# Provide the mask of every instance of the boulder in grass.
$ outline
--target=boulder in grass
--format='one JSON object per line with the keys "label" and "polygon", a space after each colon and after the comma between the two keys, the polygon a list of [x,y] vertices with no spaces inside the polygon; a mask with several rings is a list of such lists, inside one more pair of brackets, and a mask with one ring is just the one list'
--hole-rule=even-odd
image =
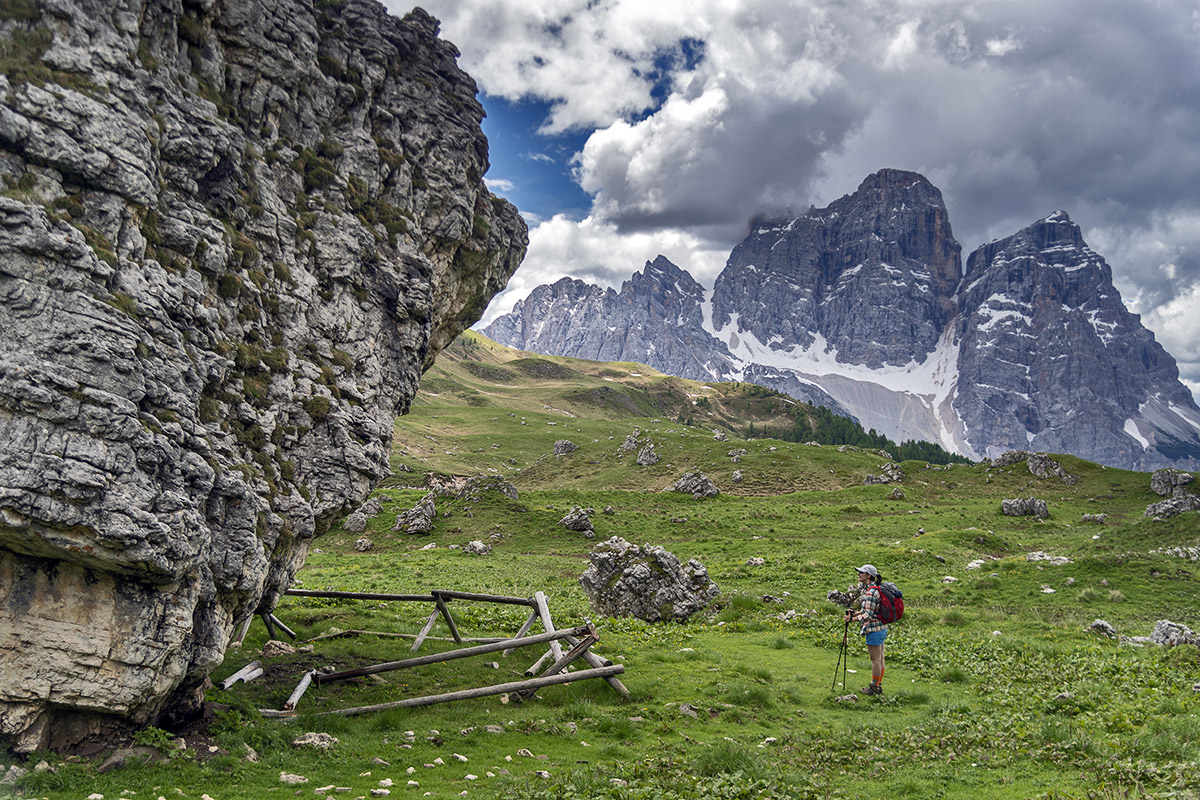
{"label": "boulder in grass", "polygon": [[435,492],[430,492],[412,508],[399,514],[393,530],[416,534],[429,534],[433,530],[436,511],[434,500]]}
{"label": "boulder in grass", "polygon": [[1181,492],[1176,495],[1160,502],[1149,505],[1143,515],[1158,520],[1164,520],[1189,511],[1200,511],[1200,495],[1185,492]]}
{"label": "boulder in grass", "polygon": [[714,497],[720,494],[719,490],[710,478],[697,470],[686,474],[677,480],[672,487],[674,491],[686,494],[690,494],[697,499]]}
{"label": "boulder in grass", "polygon": [[585,533],[590,539],[594,534],[594,526],[586,509],[579,507],[574,507],[560,520],[560,524],[566,529]]}
{"label": "boulder in grass", "polygon": [[1150,640],[1154,643],[1166,647],[1174,647],[1182,645],[1200,646],[1200,636],[1184,625],[1163,619],[1158,621],[1150,636]]}
{"label": "boulder in grass", "polygon": [[1010,516],[1032,516],[1038,519],[1046,519],[1049,515],[1046,500],[1030,497],[1028,498],[1004,499],[1001,504],[1001,513]]}
{"label": "boulder in grass", "polygon": [[553,454],[556,456],[564,456],[569,454],[578,449],[576,444],[569,440],[563,439],[555,442],[553,446]]}
{"label": "boulder in grass", "polygon": [[705,567],[694,558],[684,565],[671,553],[661,547],[647,544],[639,547],[619,537],[614,537],[592,548],[589,566],[579,580],[596,614],[618,617],[635,617],[649,622],[670,621],[682,622],[706,608],[721,592],[709,577]]}
{"label": "boulder in grass", "polygon": [[655,451],[653,443],[647,443],[639,452],[636,459],[636,463],[640,466],[651,466],[658,463],[662,457]]}
{"label": "boulder in grass", "polygon": [[1194,479],[1192,474],[1173,468],[1166,468],[1155,471],[1151,477],[1150,488],[1157,494],[1164,497],[1171,497],[1179,494],[1184,486],[1191,484]]}

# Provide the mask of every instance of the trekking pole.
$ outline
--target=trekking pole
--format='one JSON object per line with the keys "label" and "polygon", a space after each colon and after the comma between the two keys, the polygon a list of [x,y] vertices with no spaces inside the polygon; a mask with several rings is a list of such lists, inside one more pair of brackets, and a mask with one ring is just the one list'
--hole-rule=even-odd
{"label": "trekking pole", "polygon": [[843,671],[842,678],[842,686],[844,691],[846,687],[846,674],[848,663],[848,637],[849,621],[846,621],[843,639],[843,652],[846,654],[843,659],[842,664]]}
{"label": "trekking pole", "polygon": [[839,652],[839,658],[837,664],[835,664],[835,669],[831,686],[831,691],[836,691],[838,672],[840,668],[843,673],[843,687],[845,682],[845,675],[844,666],[847,653],[847,641],[849,622],[847,621],[845,625],[843,638]]}

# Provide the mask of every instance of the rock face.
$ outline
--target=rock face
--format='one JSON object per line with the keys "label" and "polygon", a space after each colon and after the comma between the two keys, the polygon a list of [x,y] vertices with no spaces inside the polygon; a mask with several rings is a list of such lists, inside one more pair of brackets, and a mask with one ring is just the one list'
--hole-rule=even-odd
{"label": "rock face", "polygon": [[631,616],[651,622],[675,620],[684,622],[695,613],[704,609],[721,592],[708,576],[706,569],[694,558],[684,565],[672,554],[661,547],[647,544],[639,547],[619,537],[613,537],[592,549],[589,566],[579,580],[596,613],[611,616]]}
{"label": "rock face", "polygon": [[437,22],[419,9],[399,20],[370,0],[315,4],[288,0],[155,4],[68,0],[32,3],[28,14],[0,15],[6,63],[0,79],[0,597],[0,736],[18,751],[65,747],[121,729],[189,713],[241,620],[274,607],[317,537],[359,504],[386,472],[393,416],[407,410],[421,375],[440,349],[475,320],[522,259],[527,232],[515,209],[486,191],[487,149],[474,82],[455,65],[456,49],[437,38]]}
{"label": "rock face", "polygon": [[854,193],[796,218],[751,220],[749,236],[733,250],[709,297],[689,275],[660,256],[617,293],[573,281],[538,288],[512,314],[496,319],[485,333],[506,345],[543,353],[642,362],[672,375],[701,380],[735,380],[760,384],[850,417],[896,441],[922,439],[975,459],[1019,448],[1068,453],[1124,469],[1200,468],[1200,408],[1180,381],[1175,363],[1123,303],[1104,260],[1087,246],[1068,214],[1058,211],[1007,238],[985,244],[968,257],[965,277],[941,193],[919,174],[884,169],[868,177]]}
{"label": "rock face", "polygon": [[1027,498],[1003,499],[1001,505],[1001,512],[1008,516],[1032,516],[1038,519],[1045,519],[1049,517],[1048,507],[1045,500],[1032,497]]}

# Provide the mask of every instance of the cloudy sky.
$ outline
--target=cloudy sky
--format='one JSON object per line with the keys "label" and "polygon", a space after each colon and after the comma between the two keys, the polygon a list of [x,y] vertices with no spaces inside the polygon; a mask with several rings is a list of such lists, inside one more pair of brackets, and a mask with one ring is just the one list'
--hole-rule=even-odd
{"label": "cloudy sky", "polygon": [[[1193,0],[431,0],[421,4],[442,22],[442,35],[461,50],[460,65],[477,79],[488,117],[492,190],[516,203],[530,223],[530,249],[524,265],[488,310],[487,322],[537,286],[567,275],[614,287],[661,252],[710,287],[755,212],[826,206],[884,166],[921,172],[942,190],[963,256],[987,240],[1008,235],[1056,210],[1066,210],[1111,267],[1121,296],[1175,358],[1192,391],[1200,395],[1200,6]],[[403,15],[410,6],[389,0],[392,12]]]}

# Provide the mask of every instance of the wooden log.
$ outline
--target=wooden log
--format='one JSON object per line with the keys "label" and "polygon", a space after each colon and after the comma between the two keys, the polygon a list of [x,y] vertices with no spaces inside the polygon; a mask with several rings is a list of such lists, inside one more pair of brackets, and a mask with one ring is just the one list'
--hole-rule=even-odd
{"label": "wooden log", "polygon": [[410,652],[416,652],[430,632],[440,613],[436,608],[430,615],[422,629],[416,638],[411,648]]}
{"label": "wooden log", "polygon": [[370,593],[324,590],[313,590],[289,589],[283,593],[287,596],[372,600],[425,602],[433,602],[434,598],[430,595],[420,595],[377,593]]}
{"label": "wooden log", "polygon": [[[532,626],[534,622],[538,620],[539,616],[537,609],[535,607],[525,622],[518,631],[514,638],[520,638],[526,635]],[[511,649],[502,652],[502,656],[506,657],[510,654]]]}
{"label": "wooden log", "polygon": [[284,705],[283,710],[287,711],[295,709],[299,701],[312,682],[315,675],[317,674],[315,670],[311,670],[306,672]]}
{"label": "wooden log", "polygon": [[271,621],[269,615],[264,613],[260,615],[261,618],[268,631],[268,636],[270,640],[275,640],[277,637],[277,633],[272,622]]}
{"label": "wooden log", "polygon": [[[560,659],[556,661],[538,677],[547,677],[564,671],[571,663],[579,658],[589,647],[597,642],[594,631],[585,636]],[[526,697],[532,695],[532,691],[518,693],[518,697]]]}
{"label": "wooden log", "polygon": [[242,625],[237,637],[234,642],[234,646],[241,646],[244,642],[245,637],[252,622],[255,615],[251,614],[246,619]]}
{"label": "wooden log", "polygon": [[254,679],[247,676],[256,671],[261,675],[262,674],[261,663],[259,660],[254,660],[232,674],[223,680],[220,685],[222,689],[228,689],[239,681],[245,682]]}
{"label": "wooden log", "polygon": [[[624,665],[616,664],[608,667],[585,670],[572,673],[562,673],[551,676],[435,695],[413,698],[380,704],[321,712],[312,716],[334,715],[349,716],[397,708],[416,707],[460,700],[514,692],[535,690],[548,686],[596,678],[607,678],[624,672]],[[271,709],[260,709],[260,715],[269,718],[287,718],[296,716],[294,712],[278,711]]]}
{"label": "wooden log", "polygon": [[[612,665],[612,662],[597,655],[588,650],[582,656],[587,663],[594,668],[602,668],[607,665]],[[629,689],[618,679],[612,676],[605,677],[607,683],[623,697],[630,697]],[[568,637],[565,641],[573,645],[577,643],[572,641],[572,637]]]}
{"label": "wooden log", "polygon": [[315,676],[316,682],[320,685],[340,680],[388,671],[447,661],[499,651],[511,647],[522,647],[540,644],[564,638],[569,635],[583,635],[594,629],[589,625],[575,628],[527,637],[523,639],[512,639],[434,654],[397,661],[389,662],[338,672]]}
{"label": "wooden log", "polygon": [[[556,630],[550,615],[547,601],[543,592],[537,591],[534,596],[534,602],[544,627],[547,632],[552,632]],[[556,641],[551,643],[550,647],[556,660],[562,657],[562,652],[561,647]]]}
{"label": "wooden log", "polygon": [[449,590],[438,590],[432,593],[450,599],[455,599],[497,603],[502,604],[533,606],[534,602],[530,598],[526,598],[462,592]]}
{"label": "wooden log", "polygon": [[[410,633],[386,632],[372,631],[357,629],[336,632],[316,636],[304,641],[308,643],[326,639],[363,635],[368,636],[415,639],[417,635]],[[462,637],[462,642],[475,644],[505,641],[510,637]],[[446,641],[454,641],[448,637],[441,637],[427,636],[425,640]]]}
{"label": "wooden log", "polygon": [[537,661],[524,671],[524,675],[527,677],[534,677],[546,662],[553,659],[553,655],[552,651],[548,649],[541,656]]}
{"label": "wooden log", "polygon": [[462,640],[460,635],[448,608],[447,603],[440,593],[434,591],[435,602],[438,609],[444,617],[453,638],[456,643],[461,644]]}
{"label": "wooden log", "polygon": [[291,629],[279,620],[279,618],[272,613],[268,613],[268,617],[272,623],[287,635],[293,640],[297,639],[297,634]]}

